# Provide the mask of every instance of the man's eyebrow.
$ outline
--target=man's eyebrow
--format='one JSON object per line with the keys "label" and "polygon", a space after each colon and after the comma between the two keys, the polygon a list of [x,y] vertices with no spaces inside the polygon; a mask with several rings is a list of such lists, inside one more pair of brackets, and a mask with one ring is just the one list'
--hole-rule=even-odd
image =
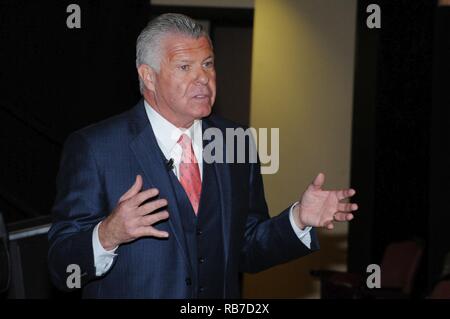
{"label": "man's eyebrow", "polygon": [[182,58],[175,58],[174,61],[178,63],[192,63],[193,61],[188,59]]}
{"label": "man's eyebrow", "polygon": [[[194,61],[195,60],[191,60],[184,58],[174,58],[173,61],[177,63],[193,63]],[[206,58],[204,60],[203,58],[203,62],[210,59],[214,59],[214,55],[211,55]]]}

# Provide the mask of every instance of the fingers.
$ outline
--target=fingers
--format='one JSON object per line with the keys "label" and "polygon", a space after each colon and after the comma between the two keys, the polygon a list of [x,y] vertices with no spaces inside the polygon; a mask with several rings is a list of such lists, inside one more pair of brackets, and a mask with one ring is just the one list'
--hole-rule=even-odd
{"label": "fingers", "polygon": [[143,227],[152,225],[159,222],[159,221],[167,219],[169,217],[169,213],[166,211],[162,211],[157,213],[148,215],[142,217],[140,221],[140,225]]}
{"label": "fingers", "polygon": [[340,211],[345,212],[349,212],[356,211],[358,209],[358,205],[354,203],[339,203],[337,206],[337,210]]}
{"label": "fingers", "polygon": [[169,213],[166,211],[162,211],[157,213],[148,215],[142,217],[139,223],[140,225],[136,231],[137,238],[144,237],[148,237],[165,238],[169,237],[168,232],[159,230],[152,226],[160,221],[167,219],[169,217]]}
{"label": "fingers", "polygon": [[147,200],[158,195],[159,191],[157,188],[151,188],[137,194],[130,198],[129,199],[129,205],[131,205],[133,207],[137,207],[142,203]]}
{"label": "fingers", "polygon": [[319,189],[324,185],[325,179],[325,175],[323,173],[319,173],[315,178],[312,183],[312,185],[315,189]]}
{"label": "fingers", "polygon": [[334,226],[332,222],[328,223],[325,227],[329,230],[335,229],[334,228]]}
{"label": "fingers", "polygon": [[338,213],[334,214],[334,220],[340,222],[349,221],[353,219],[354,217],[355,216],[351,213],[341,212],[336,212]]}
{"label": "fingers", "polygon": [[[334,215],[334,220],[338,222],[350,221],[351,220],[354,218],[353,214],[349,213],[343,213],[339,212]],[[328,230],[332,230],[334,229],[334,225],[333,222],[329,222],[323,226]]]}
{"label": "fingers", "polygon": [[168,203],[166,199],[156,199],[158,200],[151,201],[143,205],[138,208],[138,213],[141,215],[146,215],[155,211],[159,209],[168,205]]}
{"label": "fingers", "polygon": [[352,197],[353,196],[357,193],[356,192],[354,189],[345,189],[343,190],[338,190],[337,193],[337,197],[340,201],[341,200]]}
{"label": "fingers", "polygon": [[138,228],[136,232],[136,236],[137,238],[144,237],[148,237],[165,238],[169,237],[169,236],[168,232],[159,230],[151,226],[144,226],[139,228]]}
{"label": "fingers", "polygon": [[126,192],[120,197],[119,202],[125,201],[139,193],[139,192],[142,188],[142,186],[143,184],[141,175],[137,175],[135,181],[135,182],[127,192]]}
{"label": "fingers", "polygon": [[335,229],[334,228],[334,226],[333,221],[337,222],[341,222],[350,221],[354,218],[354,215],[352,213],[344,212],[338,212],[333,215],[333,220],[327,222],[322,226],[325,228],[329,230]]}

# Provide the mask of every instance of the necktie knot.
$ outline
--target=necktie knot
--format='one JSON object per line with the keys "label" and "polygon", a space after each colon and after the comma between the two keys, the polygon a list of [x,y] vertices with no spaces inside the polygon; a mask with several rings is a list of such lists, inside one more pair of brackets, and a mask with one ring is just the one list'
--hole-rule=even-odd
{"label": "necktie knot", "polygon": [[179,139],[178,142],[180,145],[182,149],[181,162],[184,163],[197,163],[197,160],[195,156],[192,143],[192,139],[187,135],[186,134],[182,134]]}
{"label": "necktie knot", "polygon": [[179,143],[183,149],[189,148],[192,144],[192,141],[190,137],[186,134],[181,134],[180,138],[179,138],[177,143]]}

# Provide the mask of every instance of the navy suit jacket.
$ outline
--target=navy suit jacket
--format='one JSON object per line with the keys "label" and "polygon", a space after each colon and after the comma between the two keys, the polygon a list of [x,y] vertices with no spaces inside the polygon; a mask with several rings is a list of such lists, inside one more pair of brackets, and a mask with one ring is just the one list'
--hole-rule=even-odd
{"label": "navy suit jacket", "polygon": [[[53,223],[49,233],[50,245],[48,259],[52,281],[61,289],[67,290],[66,280],[71,273],[67,268],[72,263],[80,266],[84,297],[99,298],[191,298],[193,288],[187,284],[192,270],[188,256],[188,250],[173,189],[167,173],[167,168],[141,100],[135,107],[124,113],[80,130],[70,135],[65,143],[57,179],[57,194],[53,209]],[[224,246],[216,248],[223,250],[225,258],[225,272],[217,275],[223,276],[224,284],[223,298],[235,298],[240,296],[239,272],[257,272],[272,266],[305,255],[318,248],[315,231],[310,232],[313,240],[311,250],[303,245],[294,232],[289,221],[289,208],[272,219],[268,215],[259,163],[214,163],[220,191],[222,233]],[[93,253],[92,236],[94,227],[113,210],[122,194],[130,188],[139,173],[143,178],[143,189],[157,187],[160,192],[159,197],[168,199],[169,219],[155,226],[169,233],[169,239],[143,238],[119,246],[113,266],[105,275],[96,278]],[[225,128],[235,128],[239,126],[214,115],[203,119],[203,130],[209,127],[219,128],[225,137]],[[247,142],[247,153],[251,144]]]}

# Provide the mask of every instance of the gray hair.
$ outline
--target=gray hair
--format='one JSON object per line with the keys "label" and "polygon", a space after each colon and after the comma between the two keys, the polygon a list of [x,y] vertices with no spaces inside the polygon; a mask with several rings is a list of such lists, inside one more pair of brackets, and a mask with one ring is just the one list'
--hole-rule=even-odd
{"label": "gray hair", "polygon": [[[158,73],[160,69],[161,55],[161,42],[164,37],[170,34],[182,34],[197,39],[201,37],[206,37],[211,44],[210,37],[202,25],[189,17],[185,15],[173,13],[167,13],[161,15],[150,21],[146,27],[141,32],[137,39],[136,48],[136,68],[143,64],[149,65],[151,67]],[[140,92],[143,93],[144,85],[143,80],[139,77]]]}

